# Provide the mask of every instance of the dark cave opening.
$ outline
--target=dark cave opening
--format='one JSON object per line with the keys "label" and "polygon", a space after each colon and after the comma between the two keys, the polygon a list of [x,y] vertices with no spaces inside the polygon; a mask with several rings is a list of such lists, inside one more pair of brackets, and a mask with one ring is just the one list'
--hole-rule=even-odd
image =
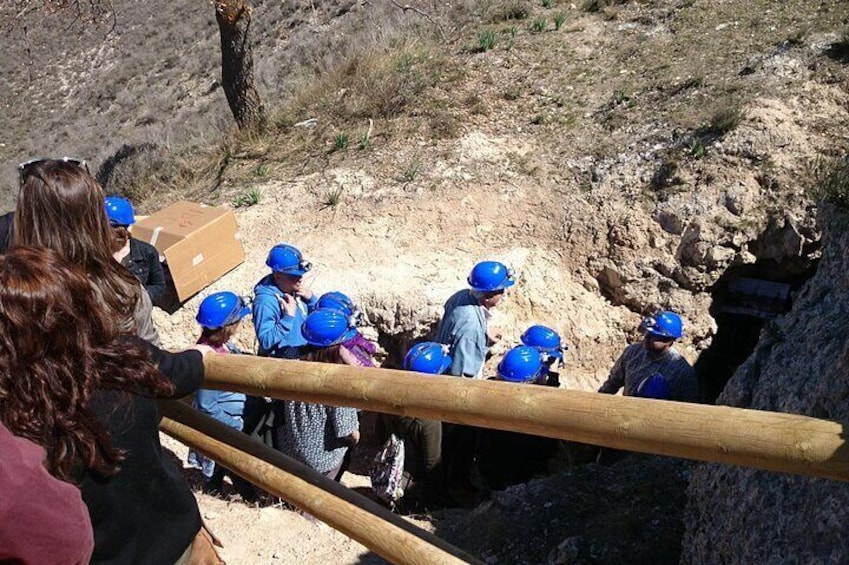
{"label": "dark cave opening", "polygon": [[710,309],[711,316],[716,320],[718,328],[709,348],[702,352],[695,365],[702,401],[714,403],[736,370],[754,350],[758,342],[761,330],[766,322],[789,311],[796,291],[816,272],[818,260],[781,262],[766,258],[755,263],[728,268],[711,290],[713,299]]}

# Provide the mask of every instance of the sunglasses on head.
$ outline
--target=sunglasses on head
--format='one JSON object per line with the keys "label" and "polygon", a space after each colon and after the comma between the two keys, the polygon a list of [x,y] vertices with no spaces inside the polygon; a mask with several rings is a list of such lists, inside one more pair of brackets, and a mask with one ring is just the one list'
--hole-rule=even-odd
{"label": "sunglasses on head", "polygon": [[90,174],[86,161],[82,159],[70,157],[60,157],[56,158],[37,158],[20,163],[17,168],[18,168],[20,184],[23,185],[26,179],[35,167],[47,161],[55,161],[72,164],[82,168],[85,172]]}

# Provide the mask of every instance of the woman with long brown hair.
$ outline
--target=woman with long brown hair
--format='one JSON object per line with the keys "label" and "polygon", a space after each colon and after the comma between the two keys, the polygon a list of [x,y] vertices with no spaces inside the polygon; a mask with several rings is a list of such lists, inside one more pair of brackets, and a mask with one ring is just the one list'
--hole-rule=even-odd
{"label": "woman with long brown hair", "polygon": [[0,421],[14,434],[42,446],[47,451],[46,467],[56,477],[79,485],[94,528],[95,548],[91,563],[174,563],[191,550],[202,525],[196,501],[177,468],[163,458],[157,430],[159,415],[155,399],[184,396],[199,388],[203,379],[202,354],[198,351],[169,354],[134,336],[123,334],[113,321],[112,314],[85,271],[52,249],[15,246],[0,260]]}
{"label": "woman with long brown hair", "polygon": [[134,333],[158,346],[159,338],[151,319],[152,304],[149,297],[133,274],[113,259],[114,234],[109,224],[104,207],[104,194],[102,188],[89,173],[84,161],[69,159],[46,159],[28,162],[19,166],[21,185],[14,220],[13,244],[51,248],[71,263],[82,267],[92,281],[94,289],[108,316],[123,332]]}

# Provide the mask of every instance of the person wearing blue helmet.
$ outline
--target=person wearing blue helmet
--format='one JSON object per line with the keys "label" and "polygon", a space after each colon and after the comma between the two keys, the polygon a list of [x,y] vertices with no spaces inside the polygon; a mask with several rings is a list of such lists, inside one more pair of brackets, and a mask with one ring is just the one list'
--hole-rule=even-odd
{"label": "person wearing blue helmet", "polygon": [[113,255],[116,260],[131,271],[142,284],[147,291],[153,304],[160,305],[166,292],[166,281],[163,268],[159,258],[159,254],[154,246],[146,242],[133,238],[130,233],[129,227],[136,222],[133,206],[129,200],[119,196],[107,196],[104,202],[106,214],[115,236]]}
{"label": "person wearing blue helmet", "polygon": [[679,315],[671,311],[662,311],[644,319],[640,326],[641,331],[645,334],[642,342],[629,345],[615,363],[606,382],[600,387],[599,392],[609,394],[615,394],[622,388],[624,396],[641,396],[640,392],[644,382],[660,373],[669,389],[668,399],[683,402],[698,402],[699,398],[697,381],[694,369],[686,359],[674,348],[673,343],[683,336],[683,322]]}
{"label": "person wearing blue helmet", "polygon": [[[432,510],[445,505],[447,501],[443,486],[442,446],[443,428],[441,421],[414,417],[380,414],[378,420],[378,435],[384,442],[393,434],[404,442],[404,473],[408,479],[404,496],[397,507],[403,512],[418,512]],[[452,360],[447,346],[433,342],[423,342],[415,345],[408,351],[403,361],[403,369],[426,375],[440,375],[445,373],[450,366]]]}
{"label": "person wearing blue helmet", "polygon": [[362,324],[362,313],[351,298],[347,295],[339,291],[332,291],[322,294],[319,298],[317,304],[317,308],[336,310],[342,312],[346,315],[354,319],[356,325]]}
{"label": "person wearing blue helmet", "polygon": [[536,348],[525,345],[521,345],[513,348],[507,352],[497,367],[497,379],[503,381],[517,383],[534,383],[538,381],[545,368],[542,355]]}
{"label": "person wearing blue helmet", "polygon": [[[490,347],[500,339],[499,333],[489,326],[491,311],[500,303],[507,288],[515,284],[513,273],[502,263],[495,261],[483,261],[476,264],[467,278],[469,288],[458,291],[445,302],[444,313],[437,328],[435,341],[449,346],[452,362],[447,372],[451,375],[469,378],[482,378],[484,364]],[[450,487],[472,492],[477,490],[471,481],[471,475],[477,431],[474,427],[452,424],[445,427],[445,462]]]}
{"label": "person wearing blue helmet", "polygon": [[403,368],[408,371],[437,375],[444,374],[452,364],[452,358],[446,345],[433,342],[422,342],[412,347],[405,356],[403,363]]}
{"label": "person wearing blue helmet", "polygon": [[554,330],[546,326],[540,325],[533,325],[522,334],[521,339],[522,344],[528,346],[536,348],[540,353],[542,357],[544,365],[544,369],[540,379],[540,384],[545,384],[551,386],[560,387],[559,373],[552,370],[555,363],[562,365],[564,352],[568,347],[562,343],[560,335]]}
{"label": "person wearing blue helmet", "polygon": [[[365,316],[348,295],[338,291],[332,291],[324,294],[319,297],[316,307],[318,309],[328,309],[340,311],[348,317],[351,325],[358,327],[365,325]],[[375,367],[374,356],[376,350],[375,344],[363,337],[358,330],[352,338],[344,343],[343,347],[356,356],[362,366]]]}
{"label": "person wearing blue helmet", "polygon": [[[486,491],[502,490],[512,485],[528,482],[535,477],[547,474],[549,460],[556,454],[558,447],[558,440],[516,432],[488,429],[482,429],[479,435],[476,452],[478,471]],[[498,365],[496,380],[514,385],[543,385],[541,378],[545,373],[546,367],[543,355],[537,348],[526,345],[519,345],[508,351]]]}
{"label": "person wearing blue helmet", "polygon": [[[215,292],[207,297],[200,304],[196,318],[203,331],[197,343],[208,346],[218,353],[242,353],[231,339],[238,330],[241,320],[250,313],[250,308],[242,298],[231,291]],[[196,409],[239,431],[243,431],[246,394],[232,392],[204,389],[199,389],[192,403]],[[203,492],[213,495],[220,494],[225,473],[229,475],[236,490],[246,502],[253,502],[258,498],[255,489],[249,482],[230,472],[213,461],[194,451],[189,451],[189,464],[201,469],[204,476]]]}
{"label": "person wearing blue helmet", "polygon": [[281,243],[272,248],[267,256],[266,265],[273,271],[266,276],[255,286],[252,312],[254,326],[259,344],[259,355],[294,359],[299,357],[299,348],[308,343],[300,331],[308,314],[316,308],[318,298],[303,282],[303,277],[311,268],[311,263],[305,260],[300,250],[291,245]]}
{"label": "person wearing blue helmet", "polygon": [[481,378],[483,366],[488,352],[488,347],[501,337],[495,332],[488,333],[489,327],[490,311],[498,305],[507,289],[515,284],[512,272],[502,263],[495,261],[484,261],[475,265],[467,280],[470,288],[459,291],[449,298],[444,307],[444,312],[437,329],[435,341],[449,346],[453,360],[448,372],[452,375],[470,378]]}
{"label": "person wearing blue helmet", "polygon": [[[330,478],[339,482],[350,459],[349,449],[359,442],[359,424],[357,412],[354,408],[338,407],[292,400],[275,401],[275,424],[274,433],[275,445],[279,450]],[[319,309],[309,314],[302,323],[301,332],[306,345],[301,349],[301,360],[313,362],[358,365],[356,358],[342,346],[357,330],[349,322],[349,318],[339,311],[327,309]]]}

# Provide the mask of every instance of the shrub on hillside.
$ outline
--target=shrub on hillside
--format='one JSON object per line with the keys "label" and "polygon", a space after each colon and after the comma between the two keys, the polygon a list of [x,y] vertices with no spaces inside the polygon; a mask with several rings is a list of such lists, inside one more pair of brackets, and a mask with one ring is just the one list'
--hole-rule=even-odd
{"label": "shrub on hillside", "polygon": [[820,157],[810,162],[806,168],[807,193],[814,200],[827,202],[845,209],[849,209],[849,155],[839,158],[828,158]]}
{"label": "shrub on hillside", "polygon": [[581,7],[583,11],[592,13],[605,11],[605,9],[612,8],[618,5],[625,5],[630,0],[585,0]]}
{"label": "shrub on hillside", "polygon": [[123,145],[111,156],[103,162],[96,174],[97,179],[108,194],[120,194],[137,203],[141,203],[149,197],[159,188],[165,185],[172,185],[175,179],[186,174],[184,164],[167,150],[152,143],[142,143],[135,145]]}
{"label": "shrub on hillside", "polygon": [[341,121],[356,119],[378,118],[387,119],[396,117],[420,98],[424,91],[438,82],[444,66],[444,58],[437,53],[416,45],[405,44],[400,46],[379,51],[363,49],[353,52],[337,66],[302,88],[295,96],[288,111],[295,117],[310,116],[329,116]]}
{"label": "shrub on hillside", "polygon": [[528,3],[523,0],[503,0],[488,4],[485,10],[484,18],[493,23],[505,21],[526,20],[530,15],[531,9]]}
{"label": "shrub on hillside", "polygon": [[707,147],[738,127],[746,117],[746,110],[738,102],[727,102],[714,110],[707,123],[696,130],[690,143],[690,154],[697,158],[703,157]]}
{"label": "shrub on hillside", "polygon": [[711,134],[717,137],[721,137],[737,128],[746,116],[745,110],[738,103],[730,103],[717,109],[712,115],[708,124],[705,129],[705,133]]}

